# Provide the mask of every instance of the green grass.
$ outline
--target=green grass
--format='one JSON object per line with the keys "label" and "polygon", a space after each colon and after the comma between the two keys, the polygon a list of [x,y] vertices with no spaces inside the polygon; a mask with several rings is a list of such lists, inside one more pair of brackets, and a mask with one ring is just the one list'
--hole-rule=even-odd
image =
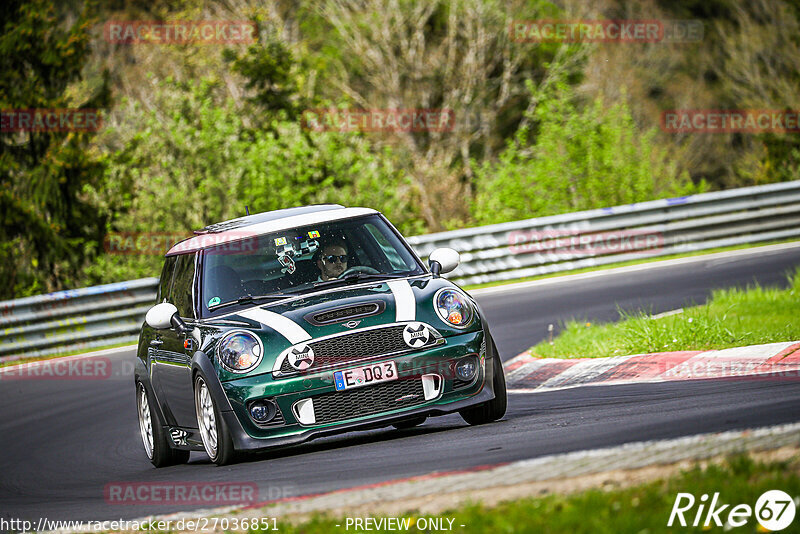
{"label": "green grass", "polygon": [[[669,478],[627,488],[610,490],[596,489],[566,495],[554,494],[504,502],[492,507],[475,504],[466,505],[431,516],[410,514],[403,515],[416,521],[420,517],[441,517],[454,519],[452,532],[522,533],[590,533],[605,534],[673,532],[722,532],[724,528],[714,527],[707,529],[692,526],[701,495],[720,493],[718,504],[729,503],[729,507],[719,516],[724,524],[728,513],[736,504],[746,504],[752,508],[761,494],[768,490],[779,489],[794,497],[800,495],[800,463],[796,457],[789,461],[764,463],[752,460],[748,455],[731,456],[721,464],[711,464],[704,468],[697,466]],[[279,531],[286,533],[316,533],[345,532],[345,518],[315,516],[311,521],[295,525],[278,520]],[[669,529],[667,523],[678,492],[692,493],[697,499],[694,507],[684,514],[689,526],[683,527],[676,523]],[[751,516],[746,525],[733,531],[748,533],[761,531],[755,517]],[[796,517],[791,526],[782,532],[797,532],[800,519]],[[413,523],[408,532],[430,532],[430,530],[418,530]],[[261,515],[269,516],[269,509],[265,509]]]}
{"label": "green grass", "polygon": [[605,324],[592,324],[577,320],[567,321],[562,332],[550,343],[545,341],[531,348],[533,356],[559,358],[598,357],[685,350],[706,350],[776,342],[800,340],[800,274],[799,270],[790,280],[790,287],[784,290],[754,286],[746,289],[730,289],[714,291],[707,305],[686,308],[683,313],[656,318],[643,311],[632,313],[620,312],[620,322]]}
{"label": "green grass", "polygon": [[657,257],[644,257],[640,259],[610,264],[601,266],[589,267],[528,277],[505,281],[499,281],[463,286],[466,290],[477,289],[500,286],[510,284],[564,276],[583,273],[607,270],[616,268],[650,263],[680,258],[699,256],[722,252],[755,248],[770,245],[788,243],[797,241],[797,239],[788,239],[786,240],[780,240],[764,242],[757,245],[747,244],[715,248],[706,250],[675,254]]}

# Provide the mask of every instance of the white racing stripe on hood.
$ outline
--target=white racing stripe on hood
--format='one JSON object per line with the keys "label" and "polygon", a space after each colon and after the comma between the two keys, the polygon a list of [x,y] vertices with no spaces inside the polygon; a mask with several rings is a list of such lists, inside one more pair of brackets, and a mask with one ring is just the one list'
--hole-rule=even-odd
{"label": "white racing stripe on hood", "polygon": [[304,328],[290,319],[279,314],[259,308],[254,308],[244,311],[238,313],[240,316],[257,321],[281,334],[293,345],[308,340],[312,337]]}
{"label": "white racing stripe on hood", "polygon": [[414,321],[416,318],[416,303],[412,288],[407,280],[392,280],[387,283],[394,296],[396,307],[396,321]]}

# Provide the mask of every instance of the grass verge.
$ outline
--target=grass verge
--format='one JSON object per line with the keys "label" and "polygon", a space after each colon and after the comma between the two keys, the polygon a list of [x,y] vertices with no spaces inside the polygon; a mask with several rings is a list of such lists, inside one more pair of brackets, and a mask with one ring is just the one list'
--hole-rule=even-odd
{"label": "grass verge", "polygon": [[[400,516],[409,520],[407,531],[434,532],[426,523],[430,519],[446,521],[452,519],[452,531],[461,532],[614,533],[691,532],[724,531],[729,511],[738,504],[745,504],[753,509],[760,495],[769,490],[781,489],[795,499],[800,495],[800,459],[796,456],[789,460],[761,462],[744,455],[729,457],[723,464],[698,465],[671,477],[622,489],[595,489],[567,495],[553,494],[503,502],[493,507],[471,504],[448,510],[435,516],[408,514]],[[303,533],[307,534],[356,531],[352,524],[346,530],[347,518],[319,515],[302,524],[278,523],[279,530],[285,533]],[[704,527],[708,502],[697,527],[692,527],[703,494],[709,495],[709,500],[719,491],[717,506],[730,504],[719,516],[723,527],[716,526],[712,519],[709,527]],[[670,528],[666,526],[678,492],[694,494],[696,504],[684,514],[688,527],[682,527],[677,522]],[[741,532],[766,532],[753,514],[742,528]],[[796,532],[800,518],[796,518],[784,532]]]}
{"label": "grass verge", "polygon": [[789,278],[790,286],[786,289],[752,286],[745,289],[727,289],[714,291],[708,304],[684,309],[682,313],[655,318],[643,311],[631,313],[620,310],[620,321],[615,323],[593,324],[578,320],[569,321],[552,343],[542,342],[531,348],[531,355],[552,358],[601,357],[684,350],[707,350],[794,340],[800,339],[800,297],[800,269]]}

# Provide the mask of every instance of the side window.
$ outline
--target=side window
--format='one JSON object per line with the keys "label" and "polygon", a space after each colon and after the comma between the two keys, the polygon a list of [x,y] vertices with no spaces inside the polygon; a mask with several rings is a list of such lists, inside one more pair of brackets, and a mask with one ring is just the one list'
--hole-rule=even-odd
{"label": "side window", "polygon": [[391,245],[385,235],[377,228],[371,224],[366,224],[365,227],[376,240],[383,252],[386,258],[390,263],[394,270],[404,270],[409,268],[409,267],[398,254],[394,246]]}
{"label": "side window", "polygon": [[195,254],[184,254],[177,256],[177,262],[175,266],[174,282],[172,288],[171,297],[170,301],[176,306],[181,317],[194,317],[193,306],[193,294],[194,290],[193,286],[195,269]]}
{"label": "side window", "polygon": [[169,301],[170,295],[170,290],[172,282],[174,269],[177,257],[175,256],[166,257],[159,283],[156,301],[156,303],[161,303],[165,301]]}

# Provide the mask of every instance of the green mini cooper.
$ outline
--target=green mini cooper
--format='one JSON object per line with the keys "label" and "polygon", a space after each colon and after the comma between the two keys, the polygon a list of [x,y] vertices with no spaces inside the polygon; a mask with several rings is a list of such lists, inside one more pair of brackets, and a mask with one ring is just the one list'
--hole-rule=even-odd
{"label": "green mini cooper", "polygon": [[502,363],[479,306],[465,291],[439,276],[458,267],[459,253],[445,247],[432,252],[427,269],[396,229],[376,210],[335,205],[318,205],[261,213],[209,226],[171,248],[166,255],[155,305],[148,311],[139,339],[135,373],[136,396],[141,435],[146,453],[156,467],[188,461],[190,450],[204,451],[219,465],[233,462],[239,452],[292,445],[320,436],[391,425],[402,430],[423,423],[427,417],[457,412],[470,424],[488,423],[504,416],[507,399]]}

